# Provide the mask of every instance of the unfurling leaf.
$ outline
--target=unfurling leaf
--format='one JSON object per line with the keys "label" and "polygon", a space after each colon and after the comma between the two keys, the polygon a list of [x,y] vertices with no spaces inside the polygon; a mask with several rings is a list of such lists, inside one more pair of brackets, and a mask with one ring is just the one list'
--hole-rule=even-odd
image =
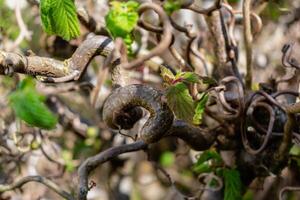
{"label": "unfurling leaf", "polygon": [[45,31],[49,34],[56,34],[67,40],[69,40],[76,37],[80,35],[79,22],[77,17],[76,8],[74,2],[74,0],[41,0],[40,10],[41,12],[41,20]]}
{"label": "unfurling leaf", "polygon": [[189,92],[188,87],[183,83],[177,83],[177,84],[170,86],[167,90],[167,91],[166,95],[168,104],[171,109],[175,114],[178,119],[180,119],[184,120],[188,122],[192,122],[194,113],[194,102],[192,97]]}
{"label": "unfurling leaf", "polygon": [[9,102],[17,117],[18,117],[30,125],[44,129],[51,129],[55,128],[57,122],[57,118],[47,107],[44,102],[45,101],[45,97],[41,95],[36,91],[34,81],[29,78],[25,78],[19,85],[16,91],[10,94],[9,98]]}
{"label": "unfurling leaf", "polygon": [[208,98],[208,94],[206,92],[203,97],[198,101],[195,109],[195,113],[193,119],[193,124],[198,125],[200,125],[202,122],[202,116],[204,112],[206,103],[207,103]]}
{"label": "unfurling leaf", "polygon": [[224,196],[224,200],[239,200],[242,198],[241,195],[242,183],[240,177],[240,172],[235,169],[226,169],[226,167],[223,171],[223,176],[225,185]]}
{"label": "unfurling leaf", "polygon": [[164,82],[168,85],[172,85],[172,84],[175,79],[175,77],[171,70],[166,67],[162,66],[160,68],[160,74]]}

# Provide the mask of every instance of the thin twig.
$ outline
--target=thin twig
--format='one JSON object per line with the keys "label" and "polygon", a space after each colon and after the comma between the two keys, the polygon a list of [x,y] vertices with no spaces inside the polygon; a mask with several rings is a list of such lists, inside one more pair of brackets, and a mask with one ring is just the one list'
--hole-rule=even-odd
{"label": "thin twig", "polygon": [[287,120],[284,127],[284,132],[283,139],[279,147],[278,151],[275,155],[275,159],[279,162],[279,164],[285,160],[289,149],[291,144],[293,132],[293,130],[295,127],[297,123],[296,122],[296,116],[294,116],[298,113],[300,113],[300,102],[293,104],[286,107],[287,119]]}
{"label": "thin twig", "polygon": [[251,31],[251,20],[250,13],[251,0],[244,0],[243,3],[243,14],[244,32],[244,37],[246,53],[246,65],[247,73],[245,79],[246,84],[246,88],[251,89],[252,83],[252,43],[253,39]]}
{"label": "thin twig", "polygon": [[284,200],[284,193],[288,191],[300,191],[300,187],[299,187],[288,186],[284,187],[280,190],[279,195],[279,200]]}
{"label": "thin twig", "polygon": [[69,200],[75,200],[75,199],[72,195],[65,191],[59,186],[57,184],[46,178],[41,176],[28,176],[21,179],[14,183],[5,185],[0,185],[0,193],[16,189],[16,188],[20,188],[25,184],[29,182],[37,182],[42,184],[53,190],[55,192],[62,197]]}
{"label": "thin twig", "polygon": [[157,56],[164,52],[169,46],[171,42],[172,38],[172,30],[169,18],[162,8],[158,5],[153,3],[145,3],[140,6],[138,11],[141,16],[145,11],[150,10],[154,10],[159,16],[162,23],[163,28],[163,32],[162,34],[160,43],[154,48],[146,55],[144,55],[130,62],[123,65],[121,66],[127,69],[129,69],[140,66],[143,63],[147,60],[153,58],[151,57]]}
{"label": "thin twig", "polygon": [[29,40],[31,40],[32,31],[28,31],[27,26],[26,26],[22,17],[20,5],[17,3],[15,7],[15,14],[18,26],[19,26],[20,30],[20,32],[17,38],[14,42],[12,48],[11,46],[10,50],[14,50],[15,48],[19,46],[24,39]]}
{"label": "thin twig", "polygon": [[141,141],[138,141],[133,143],[115,147],[113,147],[102,152],[92,157],[87,158],[80,166],[78,170],[79,183],[78,190],[78,199],[81,200],[86,200],[86,197],[89,190],[88,183],[88,177],[90,173],[100,165],[105,162],[106,162],[119,155],[125,153],[132,152],[144,149],[148,146],[145,142]]}

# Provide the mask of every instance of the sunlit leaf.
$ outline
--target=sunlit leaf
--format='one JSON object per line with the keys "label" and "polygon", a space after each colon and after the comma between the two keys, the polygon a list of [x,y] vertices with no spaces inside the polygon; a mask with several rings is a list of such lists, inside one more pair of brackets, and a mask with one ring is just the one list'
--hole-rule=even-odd
{"label": "sunlit leaf", "polygon": [[131,50],[131,44],[133,43],[132,32],[136,26],[138,21],[139,16],[137,10],[139,5],[137,2],[133,1],[123,2],[113,1],[110,3],[111,7],[108,13],[105,17],[106,27],[113,38],[122,37],[127,46],[128,50]]}
{"label": "sunlit leaf", "polygon": [[41,20],[45,31],[49,34],[56,34],[67,40],[80,36],[79,21],[77,17],[76,8],[74,2],[74,0],[41,0],[40,10],[41,12]]}
{"label": "sunlit leaf", "polygon": [[18,117],[30,125],[44,129],[51,129],[55,128],[57,122],[57,118],[48,108],[44,103],[45,97],[37,92],[35,88],[35,85],[32,79],[26,77],[19,85],[16,91],[12,92],[9,97],[9,102],[17,117]]}
{"label": "sunlit leaf", "polygon": [[194,113],[194,102],[192,97],[189,92],[188,87],[183,83],[177,83],[177,84],[170,86],[167,90],[167,91],[166,95],[169,107],[172,109],[178,119],[180,119],[184,120],[188,122],[192,122]]}

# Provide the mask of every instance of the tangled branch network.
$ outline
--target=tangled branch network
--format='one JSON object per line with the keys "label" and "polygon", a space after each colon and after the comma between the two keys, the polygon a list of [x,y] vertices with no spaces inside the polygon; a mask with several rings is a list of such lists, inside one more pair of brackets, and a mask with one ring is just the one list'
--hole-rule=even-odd
{"label": "tangled branch network", "polygon": [[[103,73],[110,73],[113,85],[113,89],[103,104],[102,113],[102,119],[109,128],[117,130],[130,130],[147,112],[149,116],[137,135],[133,143],[112,147],[86,159],[80,166],[78,170],[78,199],[85,200],[89,191],[89,175],[100,165],[122,154],[141,150],[148,151],[152,144],[158,142],[165,137],[173,137],[181,139],[193,149],[199,151],[208,149],[213,146],[219,149],[230,150],[236,150],[243,146],[244,153],[258,162],[265,166],[267,170],[273,173],[278,173],[287,163],[287,155],[292,143],[300,143],[299,122],[300,103],[295,103],[295,99],[300,96],[298,92],[289,90],[278,90],[277,85],[295,78],[296,74],[287,80],[279,80],[269,87],[261,87],[255,91],[251,90],[252,82],[252,46],[253,36],[261,31],[261,18],[250,9],[250,0],[244,0],[242,13],[246,54],[246,77],[241,74],[237,64],[239,57],[239,49],[233,32],[238,23],[235,18],[242,12],[233,10],[231,6],[218,0],[208,9],[200,9],[193,0],[183,1],[180,9],[187,9],[205,17],[215,56],[215,74],[216,83],[211,85],[204,89],[191,84],[190,88],[195,97],[202,92],[207,92],[210,96],[203,115],[218,125],[212,126],[204,121],[200,126],[195,126],[182,120],[177,119],[167,103],[165,93],[157,88],[143,84],[130,84],[129,73],[142,65],[147,65],[153,63],[153,57],[169,52],[177,63],[180,69],[168,66],[171,71],[179,70],[196,72],[204,82],[209,74],[208,62],[200,49],[203,40],[207,39],[207,35],[202,32],[195,32],[191,27],[179,25],[174,18],[175,12],[168,16],[158,3],[142,3],[138,10],[140,17],[138,24],[139,28],[156,36],[155,47],[147,53],[129,61],[123,41],[119,39],[113,40],[106,35],[99,35],[88,37],[81,43],[71,57],[63,61],[35,55],[26,56],[10,52],[0,51],[0,74],[7,75],[19,73],[37,76],[42,82],[51,83],[56,83],[76,81],[80,84],[93,58],[99,55],[105,57],[103,70],[98,77],[98,84],[102,85]],[[45,185],[66,199],[75,199],[72,195],[62,190],[51,181],[41,177],[27,177],[11,185],[0,185],[0,192],[12,190],[30,181],[36,181]],[[300,65],[293,57],[292,44],[286,44],[282,50],[282,65],[287,68],[300,69]],[[176,31],[185,34],[187,41],[185,55],[181,54],[175,44],[177,37]],[[157,25],[146,20],[144,16],[148,10],[154,11],[159,18]],[[91,18],[80,17],[82,24],[89,27]],[[279,98],[289,98],[293,99],[291,104],[280,103]],[[98,92],[101,86],[97,85],[94,89]],[[259,169],[252,168],[254,175]],[[243,165],[250,164],[245,161]],[[220,188],[223,188],[220,180]]]}

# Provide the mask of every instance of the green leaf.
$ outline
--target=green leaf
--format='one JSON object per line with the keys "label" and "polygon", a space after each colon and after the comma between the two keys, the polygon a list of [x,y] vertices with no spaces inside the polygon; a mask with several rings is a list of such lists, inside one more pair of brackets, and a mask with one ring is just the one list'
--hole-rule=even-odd
{"label": "green leaf", "polygon": [[192,97],[189,92],[188,87],[183,83],[178,83],[169,87],[166,94],[168,104],[171,109],[175,114],[178,119],[180,119],[184,120],[188,122],[192,122],[193,117],[194,113],[194,102]]}
{"label": "green leaf", "polygon": [[202,122],[202,116],[204,112],[206,103],[207,103],[208,98],[208,94],[206,92],[205,95],[204,93],[202,97],[197,103],[197,105],[195,109],[195,113],[193,119],[193,124],[198,125],[200,125]]}
{"label": "green leaf", "polygon": [[131,50],[131,45],[133,42],[132,32],[136,26],[138,21],[139,16],[137,10],[139,5],[137,2],[133,1],[123,2],[113,1],[109,4],[111,4],[111,8],[108,13],[105,17],[106,26],[109,32],[114,39],[118,37],[120,37],[124,39],[125,44],[126,44],[128,49]]}
{"label": "green leaf", "polygon": [[110,34],[114,39],[118,37],[122,37],[124,41],[130,54],[131,54],[131,44],[132,44],[134,40],[133,39],[132,32],[136,25],[139,17],[137,10],[139,5],[137,2],[133,1],[123,2],[122,2],[115,1],[111,2],[111,7],[112,6],[107,15],[105,16],[106,26]]}
{"label": "green leaf", "polygon": [[213,150],[207,150],[202,153],[193,167],[193,171],[200,174],[206,172],[210,172],[214,170],[218,167],[220,167],[223,163],[223,161],[221,157],[217,151]]}
{"label": "green leaf", "polygon": [[198,83],[199,81],[199,77],[196,73],[192,72],[178,72],[176,75],[176,79],[179,79],[183,81],[183,82],[190,83]]}
{"label": "green leaf", "polygon": [[171,151],[167,151],[163,153],[160,157],[160,164],[164,167],[168,167],[172,165],[173,165],[174,161],[175,163],[175,158],[174,153],[170,152]]}
{"label": "green leaf", "polygon": [[181,8],[181,4],[180,1],[176,0],[168,0],[164,2],[163,7],[167,14],[170,15],[175,11],[180,9]]}
{"label": "green leaf", "polygon": [[35,88],[35,85],[32,79],[26,77],[19,85],[16,91],[15,91],[9,95],[9,102],[17,117],[26,122],[27,124],[44,129],[51,129],[55,128],[57,121],[57,117],[53,115],[53,114],[47,107],[44,103],[45,97],[39,94],[38,93]]}
{"label": "green leaf", "polygon": [[223,172],[223,176],[225,185],[224,196],[224,200],[239,200],[242,198],[241,196],[242,182],[241,184],[240,173],[235,169],[224,169]]}
{"label": "green leaf", "polygon": [[66,40],[69,40],[76,37],[80,35],[79,22],[77,16],[75,4],[74,5],[74,0],[41,0],[40,10],[41,12],[41,20],[45,31],[49,34],[56,34],[60,36]]}

